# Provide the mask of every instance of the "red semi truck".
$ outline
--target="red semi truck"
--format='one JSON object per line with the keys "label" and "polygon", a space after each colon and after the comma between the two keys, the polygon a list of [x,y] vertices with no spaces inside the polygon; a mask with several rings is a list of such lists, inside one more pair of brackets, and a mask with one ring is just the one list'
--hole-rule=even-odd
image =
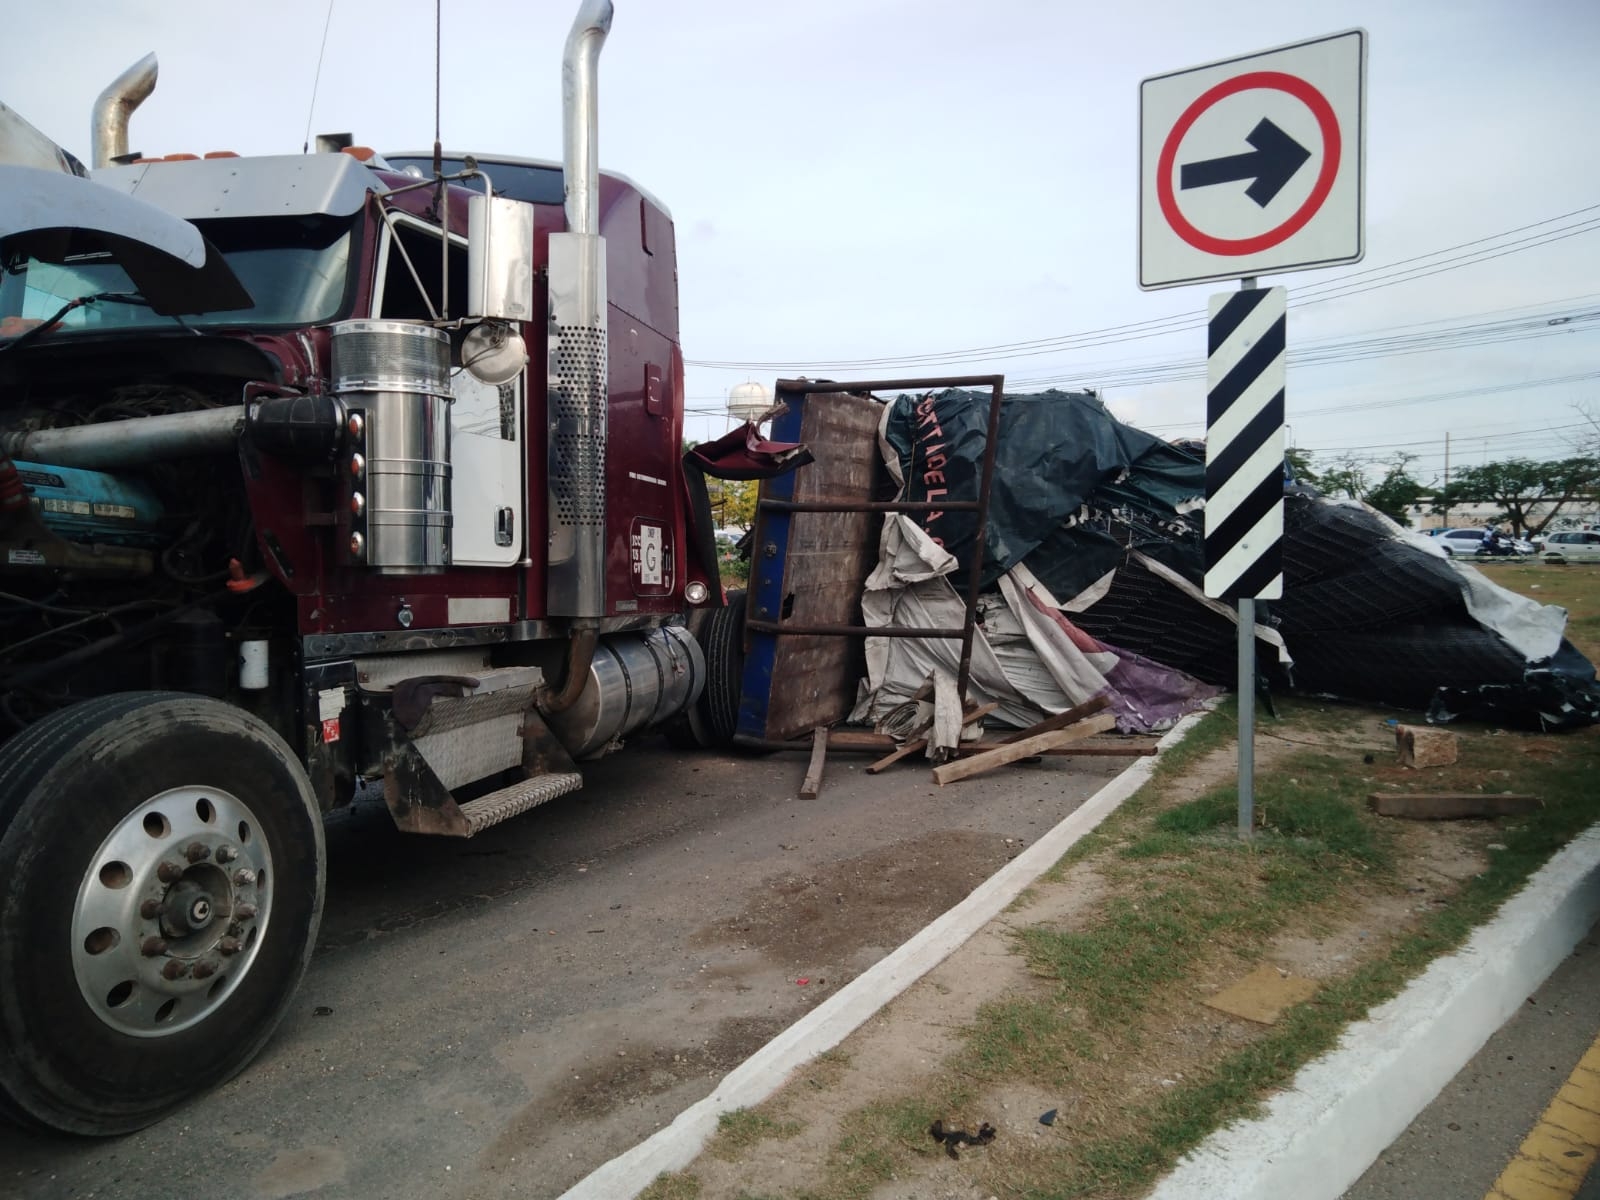
{"label": "red semi truck", "polygon": [[562,163],[439,152],[382,156],[347,146],[295,157],[130,156],[127,117],[154,85],[153,56],[107,89],[96,106],[91,172],[29,135],[0,172],[0,868],[0,1110],[23,1122],[89,1135],[135,1130],[238,1071],[266,1041],[294,992],[315,942],[323,895],[323,815],[378,784],[399,828],[461,838],[581,786],[579,764],[638,730],[693,715],[711,669],[733,672],[735,621],[695,621],[714,633],[704,649],[686,619],[721,607],[709,516],[682,464],[683,386],[672,218],[645,190],[596,168],[595,78],[612,5],[584,0],[564,53],[564,154]]}

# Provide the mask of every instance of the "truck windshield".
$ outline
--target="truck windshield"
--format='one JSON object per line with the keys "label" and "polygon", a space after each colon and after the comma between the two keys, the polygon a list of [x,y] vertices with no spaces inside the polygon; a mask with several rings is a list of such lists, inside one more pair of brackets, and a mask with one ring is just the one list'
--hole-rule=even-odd
{"label": "truck windshield", "polygon": [[[224,257],[255,302],[252,308],[184,316],[183,325],[215,327],[309,325],[337,317],[344,306],[351,265],[351,218],[302,216],[264,219],[200,221],[196,224]],[[103,293],[132,293],[135,287],[111,253],[74,254],[57,261],[26,257],[6,264],[0,280],[0,336],[20,334],[33,323],[48,319],[72,299]],[[61,321],[61,331],[112,331],[145,327],[177,327],[179,322],[134,304],[100,304],[73,309]]]}

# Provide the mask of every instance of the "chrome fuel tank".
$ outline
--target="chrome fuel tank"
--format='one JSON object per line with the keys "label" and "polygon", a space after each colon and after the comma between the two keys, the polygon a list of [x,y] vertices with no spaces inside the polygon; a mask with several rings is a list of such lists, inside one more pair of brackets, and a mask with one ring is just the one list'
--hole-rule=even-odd
{"label": "chrome fuel tank", "polygon": [[602,641],[594,653],[587,686],[573,706],[547,719],[553,731],[575,758],[594,756],[614,740],[668,720],[686,710],[699,699],[707,678],[704,657],[697,640],[683,627],[669,626],[646,633],[618,635]]}

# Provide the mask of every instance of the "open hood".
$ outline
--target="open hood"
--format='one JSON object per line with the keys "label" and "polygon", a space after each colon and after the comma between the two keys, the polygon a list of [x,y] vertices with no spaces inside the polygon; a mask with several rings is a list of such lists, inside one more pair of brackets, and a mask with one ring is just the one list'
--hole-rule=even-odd
{"label": "open hood", "polygon": [[7,256],[22,250],[39,259],[57,261],[70,254],[105,251],[112,254],[155,313],[170,316],[251,308],[253,301],[228,264],[193,224],[150,204],[90,180],[32,167],[0,165],[0,246]]}

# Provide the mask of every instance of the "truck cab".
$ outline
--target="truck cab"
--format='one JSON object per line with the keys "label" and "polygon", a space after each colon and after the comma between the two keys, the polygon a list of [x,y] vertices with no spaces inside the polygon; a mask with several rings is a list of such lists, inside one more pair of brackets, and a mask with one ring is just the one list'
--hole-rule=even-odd
{"label": "truck cab", "polygon": [[322,817],[367,785],[379,789],[399,829],[462,838],[582,786],[582,763],[695,709],[706,682],[706,657],[688,623],[722,601],[702,480],[682,465],[683,387],[672,217],[643,188],[595,166],[595,78],[610,0],[584,0],[563,55],[567,129],[562,163],[484,154],[379,154],[346,145],[304,156],[129,155],[126,114],[155,84],[152,56],[102,94],[92,170],[42,152],[36,132],[0,138],[28,152],[0,173],[0,625],[0,874],[8,889],[0,929],[0,1110],[31,1124],[79,1133],[110,1134],[143,1126],[244,1066],[285,1010],[314,944],[323,891]]}

